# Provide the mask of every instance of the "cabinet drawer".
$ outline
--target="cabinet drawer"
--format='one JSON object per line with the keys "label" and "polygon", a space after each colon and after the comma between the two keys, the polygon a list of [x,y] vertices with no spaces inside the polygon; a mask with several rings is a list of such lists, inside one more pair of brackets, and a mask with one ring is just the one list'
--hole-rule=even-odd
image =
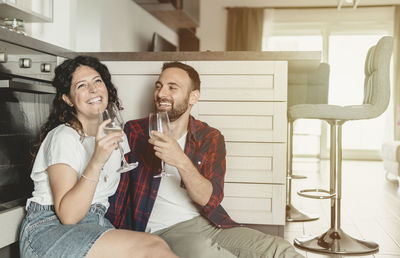
{"label": "cabinet drawer", "polygon": [[222,202],[222,206],[225,208],[232,219],[239,223],[262,224],[284,225],[285,221],[285,185],[259,184],[250,184],[226,183],[224,188],[225,196]]}
{"label": "cabinet drawer", "polygon": [[286,172],[286,144],[282,143],[248,143],[226,142],[227,157],[226,162],[227,169],[226,170],[225,182],[236,182],[259,183],[270,183],[285,184]]}
{"label": "cabinet drawer", "polygon": [[284,101],[285,99],[283,95],[282,98],[275,96],[276,90],[274,87],[274,78],[273,74],[261,75],[241,75],[237,74],[233,75],[201,75],[201,79],[202,83],[201,88],[201,99],[203,100],[246,101]]}
{"label": "cabinet drawer", "polygon": [[243,101],[286,101],[287,97],[287,62],[265,61],[198,61],[196,62],[188,62],[188,64],[193,66],[199,72],[201,81],[201,99],[204,100]]}
{"label": "cabinet drawer", "polygon": [[226,141],[253,142],[286,142],[286,126],[287,121],[286,108],[286,102],[199,102],[193,108],[193,114],[200,120],[208,123],[209,125],[218,129],[223,133]]}

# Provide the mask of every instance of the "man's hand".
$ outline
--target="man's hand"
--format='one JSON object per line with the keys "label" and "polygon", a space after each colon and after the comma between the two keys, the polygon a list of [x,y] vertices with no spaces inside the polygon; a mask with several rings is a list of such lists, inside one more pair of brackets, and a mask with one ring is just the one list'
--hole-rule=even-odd
{"label": "man's hand", "polygon": [[187,157],[176,140],[175,139],[157,131],[150,131],[154,137],[149,139],[149,143],[154,144],[155,155],[162,160],[170,165],[175,167],[179,167],[179,163],[183,161]]}
{"label": "man's hand", "polygon": [[156,131],[151,132],[154,138],[150,138],[148,142],[154,145],[155,155],[170,165],[177,168],[181,176],[181,178],[184,183],[190,197],[194,202],[202,206],[206,205],[208,202],[212,193],[213,189],[211,182],[200,174],[200,173],[189,158],[184,152],[176,140],[168,136]]}

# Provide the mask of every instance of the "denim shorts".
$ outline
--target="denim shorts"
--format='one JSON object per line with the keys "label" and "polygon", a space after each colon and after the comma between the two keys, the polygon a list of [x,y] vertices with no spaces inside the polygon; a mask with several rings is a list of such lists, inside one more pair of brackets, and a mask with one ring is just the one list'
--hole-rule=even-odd
{"label": "denim shorts", "polygon": [[20,254],[21,258],[31,258],[36,257],[40,258],[71,257],[86,257],[89,251],[96,241],[106,232],[115,228],[104,216],[106,209],[102,204],[93,204],[86,215],[79,223],[72,225],[63,225],[55,214],[54,206],[50,205],[41,205],[32,201],[28,206],[26,216],[23,221],[21,227],[19,243],[20,247]]}

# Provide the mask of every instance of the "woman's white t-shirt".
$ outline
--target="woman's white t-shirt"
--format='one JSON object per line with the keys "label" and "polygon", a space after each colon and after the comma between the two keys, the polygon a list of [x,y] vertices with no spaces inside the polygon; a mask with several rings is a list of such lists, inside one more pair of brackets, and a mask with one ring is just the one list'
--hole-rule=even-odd
{"label": "woman's white t-shirt", "polygon": [[[95,143],[95,137],[87,136],[81,142],[81,137],[76,130],[67,125],[63,124],[51,130],[45,138],[40,147],[35,160],[31,174],[31,177],[34,183],[34,190],[32,194],[33,197],[29,198],[27,202],[27,208],[31,201],[44,205],[54,205],[48,175],[46,170],[50,166],[56,164],[65,164],[71,167],[77,174],[77,178],[80,178],[87,165],[91,158],[94,151]],[[98,203],[102,204],[108,208],[109,206],[108,197],[114,194],[119,183],[120,174],[115,171],[120,167],[121,161],[121,156],[119,150],[114,150],[102,169],[92,203]],[[125,153],[130,151],[125,134],[121,145]]]}

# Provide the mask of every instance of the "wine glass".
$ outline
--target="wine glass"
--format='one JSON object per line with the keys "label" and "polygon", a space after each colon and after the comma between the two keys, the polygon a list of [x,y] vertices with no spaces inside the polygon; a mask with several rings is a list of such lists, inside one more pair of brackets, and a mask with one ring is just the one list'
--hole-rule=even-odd
{"label": "wine glass", "polygon": [[[114,103],[110,103],[107,107],[103,112],[99,112],[99,117],[100,123],[108,119],[111,119],[111,122],[104,126],[104,133],[107,134],[114,132],[121,132],[124,125],[124,122],[118,108]],[[124,156],[124,152],[119,142],[118,144],[118,148],[120,152],[121,156],[122,165],[121,166],[116,172],[121,173],[129,171],[137,167],[138,166],[138,162],[132,163],[127,163]]]}
{"label": "wine glass", "polygon": [[[149,116],[149,135],[151,138],[155,138],[154,137],[151,133],[152,130],[160,132],[167,135],[168,131],[169,133],[170,123],[167,112],[158,112],[156,113],[150,113]],[[161,173],[157,175],[154,176],[154,178],[162,177],[172,175],[165,171],[165,163],[162,159],[161,162]]]}

